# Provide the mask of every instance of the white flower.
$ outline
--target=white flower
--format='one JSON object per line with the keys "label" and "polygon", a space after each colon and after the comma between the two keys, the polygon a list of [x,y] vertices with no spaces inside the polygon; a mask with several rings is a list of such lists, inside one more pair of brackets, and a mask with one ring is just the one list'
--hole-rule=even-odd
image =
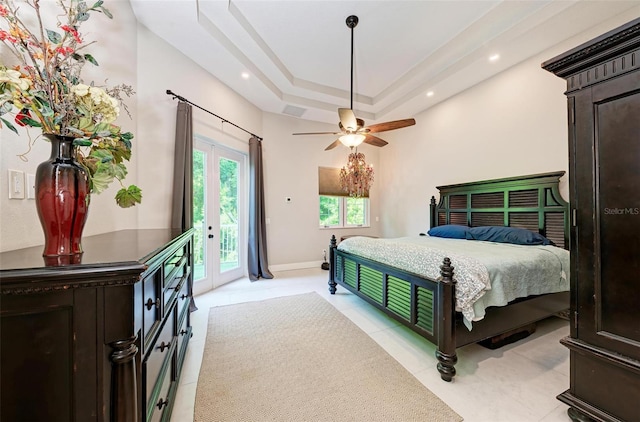
{"label": "white flower", "polygon": [[0,68],[0,83],[7,83],[14,86],[19,90],[23,91],[27,91],[31,86],[31,82],[28,78],[22,77],[23,75],[18,71],[12,69]]}
{"label": "white flower", "polygon": [[101,88],[79,84],[72,87],[72,93],[75,95],[77,104],[81,105],[83,110],[87,113],[86,117],[89,117],[95,123],[111,123],[116,120],[120,112],[118,100],[110,96]]}
{"label": "white flower", "polygon": [[79,84],[71,87],[71,91],[75,96],[80,97],[86,96],[89,92],[89,86],[84,84]]}

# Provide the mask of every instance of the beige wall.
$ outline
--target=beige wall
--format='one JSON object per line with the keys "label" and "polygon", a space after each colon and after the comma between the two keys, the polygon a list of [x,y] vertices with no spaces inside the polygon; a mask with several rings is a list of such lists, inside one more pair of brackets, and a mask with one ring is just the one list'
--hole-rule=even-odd
{"label": "beige wall", "polygon": [[[0,251],[16,249],[42,244],[44,238],[33,200],[25,199],[8,199],[8,169],[20,170],[27,174],[34,174],[39,163],[47,159],[50,153],[49,144],[42,139],[37,139],[27,157],[28,161],[23,161],[16,156],[28,150],[29,137],[25,131],[21,131],[21,136],[17,136],[5,127],[0,132]],[[81,31],[87,40],[97,40],[88,48],[99,64],[98,68],[87,63],[83,70],[83,78],[86,84],[95,81],[96,85],[106,84],[111,86],[123,83],[130,85],[136,90],[136,65],[137,61],[136,22],[129,2],[110,2],[108,8],[115,18],[111,20],[100,14],[93,14],[89,20],[83,24]],[[85,230],[86,235],[96,234],[126,228],[137,227],[137,209],[121,209],[116,204],[114,198],[119,187],[116,182],[106,191],[99,195],[92,195],[90,210]],[[123,111],[117,122],[126,131],[133,132],[133,159],[127,166],[129,172],[126,183],[136,183],[138,179],[138,159],[139,151],[138,118],[137,113],[139,100],[136,95],[126,102],[132,114],[132,120]],[[7,64],[12,58],[2,49],[2,58]],[[32,139],[39,135],[39,131],[32,128],[29,132]],[[43,8],[54,6],[54,2],[43,2]],[[112,34],[119,34],[115,38]]]}
{"label": "beige wall", "polygon": [[[436,186],[561,170],[568,171],[568,138],[565,81],[542,69],[541,63],[635,18],[640,11],[640,7],[591,29],[501,73],[415,116],[417,122],[415,126],[385,135],[390,144],[380,156],[379,187],[383,193],[380,204],[381,228],[383,237],[396,237],[414,235],[429,229],[429,199],[433,195],[438,199]],[[564,198],[568,200],[568,174],[561,181],[560,189]]]}
{"label": "beige wall", "polygon": [[[144,194],[143,203],[138,208],[138,224],[140,228],[161,228],[170,226],[171,194],[173,181],[175,122],[178,101],[165,93],[167,89],[259,135],[262,131],[262,112],[174,48],[139,24],[138,39],[138,100],[140,105],[138,129],[139,146],[138,159],[145,161],[140,167],[144,169],[139,176],[139,182]],[[248,152],[248,135],[229,125],[222,124],[220,119],[194,107],[193,112],[194,133],[242,152]]]}
{"label": "beige wall", "polygon": [[[339,239],[341,235],[356,234],[378,235],[380,226],[375,220],[378,212],[381,195],[379,185],[375,180],[371,193],[371,227],[359,229],[319,229],[318,166],[340,168],[346,164],[350,149],[341,145],[329,151],[323,150],[334,141],[335,137],[323,135],[311,136],[292,136],[293,132],[333,131],[337,129],[337,125],[329,125],[265,112],[263,127],[264,131],[263,152],[264,164],[266,216],[270,221],[267,230],[269,264],[277,269],[282,269],[320,265],[323,250],[328,248],[331,235],[335,235]],[[358,151],[365,154],[367,163],[373,164],[375,172],[379,166],[378,158],[380,148],[364,145]],[[290,204],[285,201],[286,197],[292,197]]]}

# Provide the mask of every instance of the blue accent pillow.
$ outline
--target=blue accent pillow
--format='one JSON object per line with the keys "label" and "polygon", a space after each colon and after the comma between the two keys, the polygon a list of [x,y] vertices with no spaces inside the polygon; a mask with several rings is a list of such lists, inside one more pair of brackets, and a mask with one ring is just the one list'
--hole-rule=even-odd
{"label": "blue accent pillow", "polygon": [[533,232],[529,230],[520,228],[496,226],[471,227],[467,232],[466,239],[471,240],[478,240],[495,242],[500,243],[508,243],[520,245],[554,245],[550,240],[538,233]]}
{"label": "blue accent pillow", "polygon": [[443,225],[432,228],[427,232],[429,236],[445,238],[462,239],[467,239],[467,232],[469,229],[469,227],[460,225]]}

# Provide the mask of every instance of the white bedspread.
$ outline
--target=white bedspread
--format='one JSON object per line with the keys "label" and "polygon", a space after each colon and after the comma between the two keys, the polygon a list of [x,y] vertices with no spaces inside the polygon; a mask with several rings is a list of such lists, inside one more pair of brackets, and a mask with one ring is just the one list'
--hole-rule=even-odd
{"label": "white bedspread", "polygon": [[514,299],[528,296],[569,290],[569,251],[553,246],[527,246],[489,242],[420,236],[389,239],[378,239],[363,237],[353,237],[346,239],[339,244],[338,249],[380,262],[434,280],[440,276],[440,267],[445,256],[449,257],[454,267],[454,278],[456,282],[456,308],[463,314],[467,327],[471,329],[471,321],[478,321],[484,317],[486,308],[492,306],[503,306]]}

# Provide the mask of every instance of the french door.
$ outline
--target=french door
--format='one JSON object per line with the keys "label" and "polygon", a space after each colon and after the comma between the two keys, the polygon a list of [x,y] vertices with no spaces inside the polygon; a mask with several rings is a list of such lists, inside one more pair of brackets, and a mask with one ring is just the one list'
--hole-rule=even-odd
{"label": "french door", "polygon": [[194,210],[193,225],[196,230],[194,245],[194,293],[198,294],[215,288],[223,284],[241,277],[245,274],[246,258],[246,155],[236,151],[196,138],[193,154],[193,174]]}

